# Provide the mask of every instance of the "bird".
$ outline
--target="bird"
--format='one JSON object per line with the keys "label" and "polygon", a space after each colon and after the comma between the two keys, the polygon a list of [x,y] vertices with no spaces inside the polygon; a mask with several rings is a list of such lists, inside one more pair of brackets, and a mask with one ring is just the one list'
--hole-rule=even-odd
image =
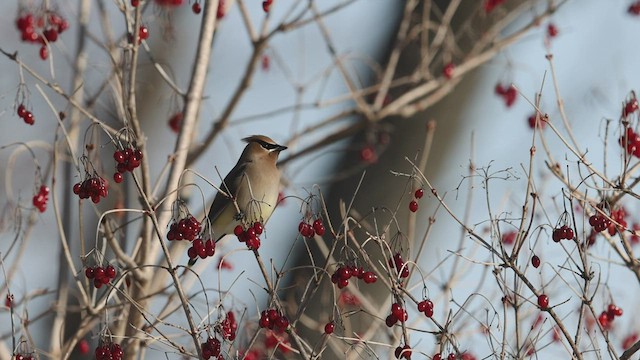
{"label": "bird", "polygon": [[[280,145],[270,138],[263,135],[254,135],[241,139],[247,143],[238,161],[231,171],[227,174],[219,188],[208,213],[208,223],[211,233],[204,233],[205,236],[212,234],[217,237],[217,242],[227,234],[233,233],[235,227],[240,224],[253,224],[257,222],[266,223],[274,210],[278,199],[281,173],[277,166],[278,157],[281,151],[286,150],[286,146]],[[208,231],[206,225],[204,231]]]}

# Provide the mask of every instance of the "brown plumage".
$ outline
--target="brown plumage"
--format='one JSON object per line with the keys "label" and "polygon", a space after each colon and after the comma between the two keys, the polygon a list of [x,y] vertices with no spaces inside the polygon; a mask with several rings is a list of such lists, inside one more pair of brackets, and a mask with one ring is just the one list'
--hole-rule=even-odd
{"label": "brown plumage", "polygon": [[278,198],[280,178],[280,172],[276,165],[279,153],[287,148],[278,144],[267,136],[261,135],[254,135],[243,139],[247,144],[234,168],[228,174],[219,188],[236,200],[235,202],[220,192],[215,197],[208,214],[214,239],[219,239],[226,234],[232,233],[235,226],[241,223],[238,216],[243,216],[246,223],[252,223],[256,221],[266,222],[272,214]]}

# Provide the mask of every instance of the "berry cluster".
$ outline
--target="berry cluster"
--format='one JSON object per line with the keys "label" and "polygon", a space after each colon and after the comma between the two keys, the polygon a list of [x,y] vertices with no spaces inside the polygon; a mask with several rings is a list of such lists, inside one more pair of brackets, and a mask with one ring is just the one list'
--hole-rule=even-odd
{"label": "berry cluster", "polygon": [[117,272],[114,266],[110,265],[104,268],[99,266],[89,267],[85,269],[85,275],[88,279],[93,280],[94,287],[98,289],[112,280],[116,278]]}
{"label": "berry cluster", "polygon": [[17,360],[33,360],[34,358],[32,355],[28,354],[23,354],[19,353],[15,355],[14,359]]}
{"label": "berry cluster", "polygon": [[630,154],[640,158],[640,134],[636,133],[631,127],[626,127],[625,134],[620,137],[619,142],[620,146],[624,147],[629,155]]}
{"label": "berry cluster", "polygon": [[275,309],[268,309],[262,311],[260,316],[259,325],[262,328],[267,328],[275,331],[281,333],[287,329],[289,325],[289,321],[286,316],[282,315]]}
{"label": "berry cluster", "polygon": [[[171,117],[168,122],[169,127],[175,134],[179,133],[182,122],[183,117],[183,113],[181,112],[177,112],[179,113],[176,113],[172,116]],[[194,3],[194,5],[196,4],[198,3]]]}
{"label": "berry cluster", "polygon": [[201,347],[203,358],[209,360],[212,356],[221,360],[225,358],[221,355],[221,344],[219,340],[215,338],[209,337],[205,342],[201,343]]}
{"label": "berry cluster", "polygon": [[485,0],[483,6],[485,13],[487,13],[487,14],[491,12],[497,7],[499,6],[507,0]]}
{"label": "berry cluster", "polygon": [[192,245],[187,252],[190,261],[195,261],[199,257],[203,259],[214,256],[215,252],[215,241],[210,239],[204,241],[200,238],[196,238],[198,239],[193,240]]}
{"label": "berry cluster", "polygon": [[194,241],[200,232],[202,228],[201,223],[191,215],[189,215],[186,217],[181,219],[177,222],[174,221],[170,226],[170,228],[167,234],[167,239],[170,241],[176,240],[178,241],[183,240]]}
{"label": "berry cluster", "polygon": [[272,4],[273,0],[266,0],[262,2],[262,7],[265,13],[268,13]]}
{"label": "berry cluster", "polygon": [[117,164],[116,167],[116,172],[113,177],[116,183],[121,183],[123,180],[123,174],[127,172],[131,172],[138,167],[139,167],[143,158],[143,153],[138,149],[131,147],[123,149],[114,151],[113,157]]}
{"label": "berry cluster", "polygon": [[388,260],[388,263],[391,268],[395,268],[397,272],[400,276],[402,278],[407,278],[409,275],[409,270],[407,266],[406,266],[401,254],[398,252],[393,255],[393,257]]}
{"label": "berry cluster", "polygon": [[421,199],[424,195],[424,189],[420,188],[414,191],[414,200],[412,200],[409,204],[409,211],[416,213],[419,207],[417,200]]}
{"label": "berry cluster", "polygon": [[118,360],[123,359],[124,353],[120,345],[116,343],[104,343],[96,348],[95,353],[96,360]]}
{"label": "berry cluster", "polygon": [[218,328],[215,330],[220,333],[225,340],[234,341],[236,337],[237,328],[238,326],[233,312],[229,311],[226,316],[224,320],[223,320]]}
{"label": "berry cluster", "polygon": [[349,279],[355,277],[362,280],[367,284],[375,283],[377,280],[377,276],[374,272],[370,271],[366,271],[361,267],[345,265],[340,267],[336,268],[335,272],[331,275],[331,279],[332,283],[337,284],[340,289],[342,289],[349,285]]}
{"label": "berry cluster", "polygon": [[427,299],[420,301],[417,305],[418,311],[424,313],[424,315],[430,318],[433,316],[434,312],[434,305],[432,301],[428,299]]}
{"label": "berry cluster", "polygon": [[623,310],[619,307],[613,304],[609,304],[606,310],[602,311],[598,318],[599,323],[603,328],[608,329],[612,326],[612,322],[614,321],[616,317],[622,316]]}
{"label": "berry cluster", "polygon": [[91,177],[86,179],[80,183],[76,183],[73,187],[73,193],[79,196],[80,199],[85,199],[90,198],[95,204],[99,203],[101,198],[106,198],[108,194],[108,181],[100,176],[95,175]]}
{"label": "berry cluster", "polygon": [[390,327],[394,326],[398,321],[403,322],[408,321],[408,314],[406,310],[402,306],[400,303],[393,303],[391,307],[391,312],[385,320],[386,326]]}
{"label": "berry cluster", "polygon": [[41,213],[45,212],[47,204],[49,198],[48,197],[50,190],[46,185],[41,185],[38,194],[34,195],[32,199],[33,204]]}
{"label": "berry cluster", "polygon": [[574,238],[574,230],[566,225],[562,225],[561,227],[557,228],[554,229],[552,233],[552,238],[554,242],[559,242],[564,239],[569,240],[573,240]]}
{"label": "berry cluster", "polygon": [[411,347],[407,344],[403,345],[405,346],[399,346],[395,349],[394,354],[397,359],[403,358],[409,360],[407,359],[411,359],[412,352]]}
{"label": "berry cluster", "polygon": [[610,219],[601,215],[597,213],[589,217],[589,222],[590,226],[592,226],[596,233],[597,232],[601,232],[608,228],[612,223]]}
{"label": "berry cluster", "polygon": [[514,86],[509,85],[505,85],[498,83],[495,87],[495,93],[502,98],[505,104],[508,108],[512,106],[515,102],[517,98],[517,92]]}
{"label": "berry cluster", "polygon": [[627,10],[628,13],[634,16],[636,16],[640,15],[640,0],[637,0],[632,3],[629,6]]}
{"label": "berry cluster", "polygon": [[321,218],[316,218],[312,224],[304,221],[300,222],[298,227],[299,233],[303,236],[307,238],[311,238],[315,236],[315,235],[322,236],[325,234],[326,230],[324,226],[323,222]]}
{"label": "berry cluster", "polygon": [[16,20],[16,26],[21,33],[21,40],[25,42],[41,45],[39,53],[42,60],[47,60],[49,53],[47,46],[50,43],[57,41],[59,34],[63,33],[69,26],[68,22],[57,13],[52,11],[48,11],[38,17],[31,12],[26,12]]}
{"label": "berry cluster", "polygon": [[[147,40],[149,38],[150,32],[149,34],[149,29],[144,25],[140,25],[139,29],[138,30],[138,45],[140,45],[141,44],[143,40]],[[129,43],[133,43],[134,39],[134,38],[133,34],[129,33],[128,35],[128,39]]]}
{"label": "berry cluster", "polygon": [[264,230],[264,228],[261,222],[254,222],[253,226],[249,227],[245,230],[242,225],[237,225],[234,229],[234,233],[240,242],[244,242],[249,250],[258,250],[261,244],[260,237]]}
{"label": "berry cluster", "polygon": [[501,237],[501,240],[504,245],[511,245],[515,242],[517,235],[517,231],[508,231],[504,233],[503,233]]}
{"label": "berry cluster", "polygon": [[17,114],[26,124],[33,125],[35,122],[35,118],[32,112],[26,109],[25,105],[23,104],[19,104],[17,108]]}
{"label": "berry cluster", "polygon": [[450,79],[453,77],[455,68],[455,64],[451,62],[449,62],[444,66],[442,71],[443,75],[446,79]]}
{"label": "berry cluster", "polygon": [[615,210],[612,210],[610,216],[612,220],[607,228],[609,235],[614,236],[617,232],[617,226],[615,223],[619,224],[623,228],[627,228],[628,224],[625,218],[627,214],[624,208],[621,207]]}

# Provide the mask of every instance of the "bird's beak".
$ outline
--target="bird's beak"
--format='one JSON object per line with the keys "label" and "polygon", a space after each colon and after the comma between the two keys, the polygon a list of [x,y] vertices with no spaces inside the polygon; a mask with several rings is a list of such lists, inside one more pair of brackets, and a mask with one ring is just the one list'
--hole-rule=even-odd
{"label": "bird's beak", "polygon": [[278,152],[285,150],[289,147],[286,146],[278,145],[278,146],[275,150]]}

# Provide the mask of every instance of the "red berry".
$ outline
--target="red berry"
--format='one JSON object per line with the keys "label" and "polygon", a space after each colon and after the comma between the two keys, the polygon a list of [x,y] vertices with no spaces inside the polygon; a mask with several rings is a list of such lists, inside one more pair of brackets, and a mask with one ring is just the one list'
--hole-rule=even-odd
{"label": "red berry", "polygon": [[442,72],[443,72],[443,76],[447,79],[451,79],[453,77],[455,68],[455,63],[454,65],[451,61],[450,63],[446,64],[443,69]]}
{"label": "red berry", "polygon": [[533,255],[531,262],[534,268],[538,268],[539,267],[541,262],[540,258],[536,255]]}
{"label": "red berry", "polygon": [[39,51],[39,55],[42,60],[46,60],[47,59],[49,55],[49,51],[47,46],[46,45],[42,45]]}
{"label": "red berry", "polygon": [[237,225],[234,229],[234,236],[235,234],[238,238],[239,237],[244,233],[244,229],[243,229],[242,225]]}
{"label": "red berry", "polygon": [[416,190],[415,191],[414,195],[416,199],[418,199],[422,198],[424,194],[424,190],[421,188],[420,188]]}
{"label": "red berry", "polygon": [[106,269],[105,270],[105,276],[110,279],[114,279],[116,276],[116,270],[112,265],[108,265]]}
{"label": "red berry", "polygon": [[31,112],[27,110],[23,119],[26,124],[33,125],[35,122],[35,118],[32,112]]}
{"label": "red berry", "polygon": [[368,271],[364,273],[363,278],[364,282],[368,284],[375,283],[377,280],[377,275],[374,273],[370,271]]}
{"label": "red berry", "polygon": [[555,24],[551,23],[549,23],[547,27],[547,35],[549,38],[553,38],[557,36],[559,32],[558,29]]}
{"label": "red berry", "polygon": [[543,294],[542,294],[538,296],[537,301],[538,304],[541,309],[545,309],[548,308],[549,304],[549,299],[547,295]]}
{"label": "red berry", "polygon": [[25,107],[24,104],[20,104],[17,109],[17,115],[22,118],[26,117],[27,111]]}
{"label": "red berry", "polygon": [[439,353],[435,354],[432,358],[432,360],[442,360],[441,354]]}
{"label": "red berry", "polygon": [[324,332],[329,335],[333,333],[335,328],[335,326],[334,322],[330,322],[326,324],[324,328]]}
{"label": "red berry", "polygon": [[193,13],[198,14],[200,14],[202,9],[201,10],[201,5],[197,2],[192,5],[192,9]]}
{"label": "red berry", "polygon": [[411,201],[409,205],[409,210],[414,213],[417,212],[418,208],[419,207],[417,202],[414,200],[415,201]]}
{"label": "red berry", "polygon": [[255,222],[253,226],[253,229],[256,235],[260,235],[262,234],[264,230],[263,226],[261,222]]}
{"label": "red berry", "polygon": [[272,1],[273,0],[267,0],[262,2],[262,7],[265,13],[267,13],[269,12]]}
{"label": "red berry", "polygon": [[121,183],[123,181],[123,177],[122,173],[118,172],[116,172],[115,174],[114,172],[113,178],[116,184],[117,183]]}
{"label": "red berry", "polygon": [[377,160],[377,155],[373,146],[369,145],[367,145],[360,150],[360,159],[364,162],[370,164],[375,163]]}

